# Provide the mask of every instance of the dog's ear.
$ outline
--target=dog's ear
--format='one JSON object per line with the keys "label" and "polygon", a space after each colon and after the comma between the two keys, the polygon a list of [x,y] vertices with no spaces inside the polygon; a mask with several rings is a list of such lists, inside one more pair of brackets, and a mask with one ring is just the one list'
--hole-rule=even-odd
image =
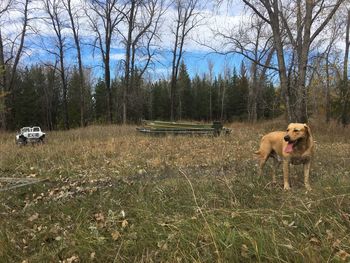
{"label": "dog's ear", "polygon": [[304,127],[306,132],[311,136],[311,131],[310,127],[306,124],[304,122]]}

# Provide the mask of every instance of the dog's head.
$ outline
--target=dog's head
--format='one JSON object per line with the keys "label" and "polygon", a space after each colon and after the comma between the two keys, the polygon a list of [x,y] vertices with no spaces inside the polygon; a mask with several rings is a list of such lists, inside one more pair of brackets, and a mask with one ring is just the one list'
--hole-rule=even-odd
{"label": "dog's head", "polygon": [[293,146],[294,146],[300,141],[306,138],[310,137],[311,131],[310,133],[310,129],[306,124],[298,123],[290,123],[286,131],[286,136],[285,134],[284,139],[287,143],[288,142],[285,152],[292,152],[293,150]]}

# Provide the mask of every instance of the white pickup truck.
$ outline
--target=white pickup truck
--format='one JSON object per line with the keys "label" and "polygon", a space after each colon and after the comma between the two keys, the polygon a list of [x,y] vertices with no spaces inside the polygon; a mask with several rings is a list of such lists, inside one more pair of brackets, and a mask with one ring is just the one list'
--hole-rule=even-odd
{"label": "white pickup truck", "polygon": [[23,127],[17,135],[16,133],[16,144],[25,145],[28,143],[42,143],[44,142],[45,134],[46,133],[42,132],[40,127],[36,126],[32,127]]}

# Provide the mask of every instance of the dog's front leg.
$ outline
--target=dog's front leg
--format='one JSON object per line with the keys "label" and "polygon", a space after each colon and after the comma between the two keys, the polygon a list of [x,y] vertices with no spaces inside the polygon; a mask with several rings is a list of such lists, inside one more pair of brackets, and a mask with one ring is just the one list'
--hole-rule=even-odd
{"label": "dog's front leg", "polygon": [[283,168],[284,184],[284,190],[290,190],[289,179],[289,161],[288,159],[284,159],[283,162]]}
{"label": "dog's front leg", "polygon": [[275,184],[277,183],[276,176],[276,171],[280,164],[280,161],[278,155],[275,159],[274,157],[274,163],[272,171],[272,183]]}
{"label": "dog's front leg", "polygon": [[309,182],[309,178],[310,166],[311,162],[309,161],[305,163],[304,163],[303,167],[304,171],[304,184],[307,190],[310,191],[311,189],[310,183]]}

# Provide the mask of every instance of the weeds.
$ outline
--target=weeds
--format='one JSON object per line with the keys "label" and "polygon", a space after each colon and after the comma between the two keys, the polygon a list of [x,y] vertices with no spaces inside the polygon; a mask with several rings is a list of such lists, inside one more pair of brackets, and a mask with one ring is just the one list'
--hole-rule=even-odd
{"label": "weeds", "polygon": [[134,127],[98,126],[64,132],[49,132],[47,144],[33,147],[15,147],[12,134],[0,134],[0,177],[11,177],[47,179],[39,183],[0,192],[0,252],[1,262],[102,262],[326,262],[346,262],[350,260],[350,179],[350,147],[349,130],[324,128],[312,126],[317,143],[316,155],[311,170],[311,184],[314,190],[306,194],[302,181],[302,168],[297,166],[291,169],[292,190],[286,193],[282,189],[282,179],[280,170],[277,187],[270,184],[269,168],[262,178],[257,177],[256,161],[252,153],[257,147],[261,135],[271,130],[285,127],[277,122],[254,125],[232,124],[232,135],[220,137],[149,137],[134,132]]}

